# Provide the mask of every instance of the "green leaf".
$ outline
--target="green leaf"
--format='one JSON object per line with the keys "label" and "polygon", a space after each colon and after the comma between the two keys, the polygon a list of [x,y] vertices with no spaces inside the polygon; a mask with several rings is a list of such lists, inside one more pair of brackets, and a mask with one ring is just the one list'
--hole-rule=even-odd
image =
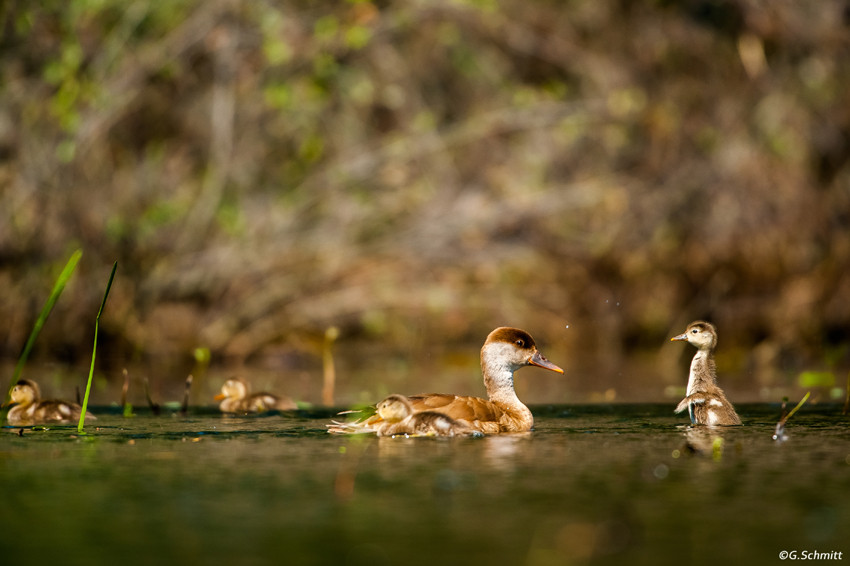
{"label": "green leaf", "polygon": [[78,263],[82,255],[82,250],[78,249],[72,254],[56,281],[49,297],[35,323],[27,341],[19,357],[13,373],[11,383],[7,392],[7,398],[18,381],[24,365],[28,357],[36,339],[59,297],[63,291],[67,282],[75,270]]}

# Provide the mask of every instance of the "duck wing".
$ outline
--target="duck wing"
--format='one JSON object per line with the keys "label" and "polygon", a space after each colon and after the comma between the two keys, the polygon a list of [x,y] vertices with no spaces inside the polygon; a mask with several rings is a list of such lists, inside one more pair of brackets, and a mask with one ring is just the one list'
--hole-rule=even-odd
{"label": "duck wing", "polygon": [[489,400],[477,397],[446,394],[425,394],[410,396],[409,399],[415,412],[428,411],[436,411],[464,424],[475,430],[488,434],[502,432],[502,419],[505,414],[505,410]]}
{"label": "duck wing", "polygon": [[680,412],[687,408],[691,416],[692,424],[711,425],[740,425],[741,422],[733,406],[720,389],[716,391],[698,391],[686,397],[680,402],[675,411]]}
{"label": "duck wing", "polygon": [[258,393],[250,396],[246,401],[245,405],[248,412],[263,412],[273,410],[292,410],[297,409],[297,405],[288,397],[282,397],[269,393]]}
{"label": "duck wing", "polygon": [[[78,420],[82,411],[82,407],[74,403],[67,403],[62,401],[50,400],[38,402],[33,413],[33,421],[36,423],[47,423],[51,422],[62,423],[69,423]],[[95,416],[87,411],[86,418],[90,420],[96,420]]]}

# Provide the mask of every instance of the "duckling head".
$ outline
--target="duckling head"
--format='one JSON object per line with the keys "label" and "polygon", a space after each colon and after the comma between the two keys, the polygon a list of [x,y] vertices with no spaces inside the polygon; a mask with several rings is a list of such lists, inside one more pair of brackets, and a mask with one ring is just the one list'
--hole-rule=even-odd
{"label": "duckling head", "polygon": [[397,422],[403,420],[413,413],[413,409],[409,399],[402,395],[397,394],[393,394],[378,403],[376,407],[378,416],[385,421],[392,422]]}
{"label": "duckling head", "polygon": [[715,327],[711,323],[704,321],[693,321],[687,328],[685,332],[672,338],[671,341],[686,341],[698,348],[700,350],[711,350],[717,345],[717,332]]}
{"label": "duckling head", "polygon": [[217,394],[213,399],[220,401],[227,398],[234,399],[243,399],[247,397],[249,390],[248,384],[240,378],[230,378],[224,382],[221,389],[221,393]]}
{"label": "duckling head", "polygon": [[23,379],[18,381],[11,391],[9,404],[28,404],[36,402],[40,399],[41,395],[39,386],[34,381]]}

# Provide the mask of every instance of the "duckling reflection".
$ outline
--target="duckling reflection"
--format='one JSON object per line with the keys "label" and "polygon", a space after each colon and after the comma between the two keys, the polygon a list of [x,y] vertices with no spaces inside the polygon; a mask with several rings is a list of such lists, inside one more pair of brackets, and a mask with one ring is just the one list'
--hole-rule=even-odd
{"label": "duckling reflection", "polygon": [[264,392],[251,394],[249,384],[241,378],[230,378],[222,384],[221,392],[213,398],[221,402],[219,407],[222,412],[232,414],[243,413],[257,413],[274,410],[282,411],[298,409],[296,404],[292,399]]}
{"label": "duckling reflection", "polygon": [[453,419],[447,415],[433,411],[415,411],[409,399],[403,395],[393,394],[378,403],[376,407],[376,414],[377,418],[374,425],[377,436],[395,436],[399,435],[418,436],[468,436],[480,434],[469,426]]}
{"label": "duckling reflection", "polygon": [[[82,412],[82,407],[78,404],[55,400],[41,400],[41,393],[40,388],[36,382],[30,380],[22,379],[12,389],[9,402],[4,404],[14,405],[7,414],[7,421],[10,425],[15,426],[55,423],[69,423],[78,421]],[[96,420],[95,416],[86,411],[86,419]]]}
{"label": "duckling reflection", "polygon": [[717,462],[722,459],[725,440],[718,429],[701,427],[685,426],[683,435],[685,440],[682,450],[685,454],[707,456],[709,456]]}

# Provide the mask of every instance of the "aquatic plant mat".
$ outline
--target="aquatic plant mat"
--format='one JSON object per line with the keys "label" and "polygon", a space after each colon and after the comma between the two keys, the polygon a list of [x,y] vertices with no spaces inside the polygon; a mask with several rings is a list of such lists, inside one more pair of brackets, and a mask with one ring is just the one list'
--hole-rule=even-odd
{"label": "aquatic plant mat", "polygon": [[0,429],[0,484],[5,486],[1,515],[3,564],[295,564],[299,565],[470,564],[560,565],[565,564],[777,564],[781,551],[850,552],[850,435],[841,405],[805,404],[787,424],[784,442],[772,440],[780,405],[740,405],[745,426],[713,431],[691,428],[666,405],[535,406],[536,431],[526,435],[462,439],[345,437],[324,432],[332,410],[224,418],[213,409],[190,408],[186,417],[164,411],[159,417],[138,408],[136,418],[124,418],[120,406],[90,408],[99,417],[79,436],[73,426]]}

